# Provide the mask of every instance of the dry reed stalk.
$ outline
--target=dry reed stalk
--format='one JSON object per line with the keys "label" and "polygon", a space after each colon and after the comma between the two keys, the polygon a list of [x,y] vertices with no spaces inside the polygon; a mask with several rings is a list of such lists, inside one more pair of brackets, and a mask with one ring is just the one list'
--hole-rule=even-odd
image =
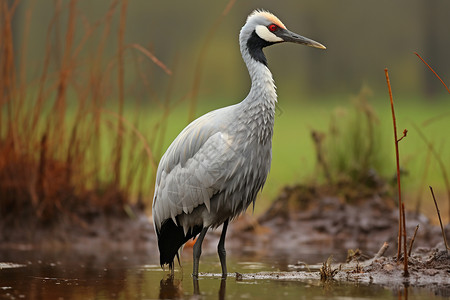
{"label": "dry reed stalk", "polygon": [[444,86],[446,89],[448,93],[450,93],[450,89],[449,88],[440,77],[428,63],[416,52],[414,52],[414,53],[434,74],[440,81]]}
{"label": "dry reed stalk", "polygon": [[417,233],[417,232],[419,228],[419,224],[418,224],[415,229],[413,236],[411,239],[408,252],[408,256],[411,256],[412,249]]}
{"label": "dry reed stalk", "polygon": [[408,258],[407,243],[406,228],[406,224],[405,226],[406,221],[405,208],[404,203],[402,203],[402,220],[403,238],[404,257],[404,277],[408,277],[409,276],[408,267]]}
{"label": "dry reed stalk", "polygon": [[[94,169],[98,170],[97,174],[100,173],[101,155],[102,150],[100,141],[101,137],[100,133],[101,131],[101,108],[105,99],[104,94],[102,91],[102,82],[105,76],[101,69],[106,41],[110,34],[113,17],[118,5],[119,0],[115,0],[111,4],[105,16],[104,26],[94,58],[91,69],[89,82],[92,95],[92,110],[94,122],[92,153],[94,162]],[[95,176],[96,185],[99,185],[100,180],[99,176]]]}
{"label": "dry reed stalk", "polygon": [[147,57],[154,63],[159,67],[168,75],[172,75],[172,71],[162,62],[151,52],[149,50],[138,44],[131,44],[127,47],[133,48],[137,50]]}
{"label": "dry reed stalk", "polygon": [[[26,79],[27,70],[26,67],[26,60],[28,45],[29,32],[32,13],[32,9],[28,8],[25,13],[25,23],[23,33],[23,43],[20,50],[19,67],[19,72],[18,85],[19,85],[18,92],[18,101],[15,117],[16,122],[24,126],[24,131],[22,134],[26,133],[28,128],[26,128],[27,124],[29,126],[28,122],[31,118],[30,114],[24,111],[25,107],[24,103],[26,96],[26,86],[27,88]],[[19,119],[22,118],[22,120]]]}
{"label": "dry reed stalk", "polygon": [[[16,148],[17,140],[17,135],[15,126],[13,126],[14,119],[13,114],[13,101],[15,89],[15,77],[16,79],[14,60],[14,48],[12,26],[12,17],[19,1],[15,0],[9,8],[8,1],[2,1],[0,11],[0,20],[3,20],[1,36],[3,41],[0,54],[2,57],[1,61],[2,63],[0,73],[1,71],[0,80],[0,107],[6,105],[7,126],[6,126],[9,135],[12,139],[14,149]],[[2,129],[2,116],[0,116],[0,133]],[[2,111],[0,109],[0,115],[2,115]]]}
{"label": "dry reed stalk", "polygon": [[[36,185],[36,189],[38,198],[36,199],[40,202],[44,201],[46,195],[45,194],[45,188],[44,184],[46,176],[47,146],[47,136],[48,135],[44,134],[41,139],[40,146],[40,150],[39,161],[37,177]],[[37,203],[33,203],[37,208],[38,203],[36,202]]]}
{"label": "dry reed stalk", "polygon": [[403,135],[399,140],[397,134],[397,130],[396,119],[395,115],[393,98],[392,93],[391,86],[389,78],[388,70],[386,67],[385,72],[386,80],[388,88],[390,100],[393,123],[394,137],[395,144],[396,160],[397,176],[398,198],[399,219],[398,230],[398,242],[397,257],[397,261],[400,257],[401,253],[401,245],[402,223],[402,210],[401,212],[402,207],[401,190],[400,171],[399,154],[399,150],[398,145],[399,141],[405,137],[407,132],[405,128]]}
{"label": "dry reed stalk", "polygon": [[448,245],[444,228],[442,222],[440,214],[440,211],[437,202],[435,198],[434,192],[431,186],[429,186],[436,209],[438,217],[440,224],[442,235],[443,235],[444,245],[445,246],[447,251],[450,249],[449,245]]}
{"label": "dry reed stalk", "polygon": [[39,78],[38,89],[38,94],[35,103],[34,108],[31,110],[34,112],[33,117],[30,128],[31,134],[32,134],[34,128],[36,128],[39,121],[42,116],[42,112],[45,100],[47,97],[45,89],[49,71],[52,49],[51,38],[51,34],[59,15],[62,12],[58,9],[56,9],[50,22],[47,28],[46,39],[45,46],[46,46],[44,58],[44,62],[42,72]]}
{"label": "dry reed stalk", "polygon": [[77,0],[70,0],[69,5],[69,11],[67,27],[65,35],[65,44],[61,67],[59,71],[58,84],[57,93],[54,108],[57,117],[55,125],[55,132],[57,140],[62,141],[62,136],[64,135],[66,107],[66,97],[68,84],[70,76],[73,70],[72,53],[72,47],[74,39],[75,34],[76,14],[76,8]]}
{"label": "dry reed stalk", "polygon": [[[128,0],[122,0],[120,11],[120,16],[118,38],[118,81],[119,101],[119,105],[118,112],[119,118],[123,118],[124,94],[124,49],[125,51],[124,42],[124,37],[126,22],[126,14],[127,10]],[[123,130],[122,122],[118,119],[117,126],[118,130],[116,144],[116,156],[114,164],[115,180],[115,185],[120,187],[121,178],[121,174],[123,142],[123,138],[121,133]]]}

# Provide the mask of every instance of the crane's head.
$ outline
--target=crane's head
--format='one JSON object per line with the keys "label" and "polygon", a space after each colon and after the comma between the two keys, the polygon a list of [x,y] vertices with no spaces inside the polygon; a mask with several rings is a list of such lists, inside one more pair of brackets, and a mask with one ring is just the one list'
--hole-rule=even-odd
{"label": "crane's head", "polygon": [[267,64],[266,59],[262,51],[262,48],[278,43],[289,42],[300,44],[320,49],[326,49],[325,46],[315,41],[299,35],[288,30],[282,22],[274,15],[269,12],[260,10],[256,10],[248,16],[246,23],[241,30],[240,36],[241,52],[245,47],[253,59],[262,63]]}

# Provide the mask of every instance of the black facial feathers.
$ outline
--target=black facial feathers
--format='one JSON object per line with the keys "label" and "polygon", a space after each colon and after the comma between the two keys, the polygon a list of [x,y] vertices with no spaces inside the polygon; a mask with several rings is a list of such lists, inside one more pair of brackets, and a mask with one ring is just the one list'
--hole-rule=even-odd
{"label": "black facial feathers", "polygon": [[274,42],[269,42],[259,37],[255,30],[253,31],[250,37],[247,42],[247,47],[252,58],[259,62],[260,62],[267,66],[267,60],[262,50],[265,47],[275,44]]}

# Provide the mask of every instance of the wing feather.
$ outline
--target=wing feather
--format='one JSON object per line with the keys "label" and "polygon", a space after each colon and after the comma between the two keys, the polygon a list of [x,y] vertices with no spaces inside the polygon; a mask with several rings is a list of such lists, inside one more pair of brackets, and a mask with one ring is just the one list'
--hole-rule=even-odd
{"label": "wing feather", "polygon": [[[214,111],[201,117],[186,127],[172,143],[162,158],[158,167],[153,205],[153,214],[154,222],[157,228],[161,226],[163,221],[169,218],[175,219],[176,216],[182,213],[190,213],[198,206],[204,204],[210,211],[210,200],[213,195],[219,192],[228,175],[231,165],[235,167],[232,172],[235,172],[238,167],[233,165],[237,160],[238,153],[231,146],[234,140],[226,133],[227,127],[217,119],[219,115],[227,115],[216,111]],[[215,125],[222,124],[222,126]]]}

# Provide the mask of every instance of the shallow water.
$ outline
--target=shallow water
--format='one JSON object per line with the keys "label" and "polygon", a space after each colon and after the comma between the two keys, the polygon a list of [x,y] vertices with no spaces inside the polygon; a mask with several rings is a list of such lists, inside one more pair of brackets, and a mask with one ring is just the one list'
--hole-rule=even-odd
{"label": "shallow water", "polygon": [[[322,283],[319,279],[302,279],[288,280],[260,279],[242,280],[235,277],[235,271],[244,274],[259,272],[274,272],[289,269],[288,261],[269,259],[240,256],[228,258],[228,268],[231,274],[226,281],[220,279],[220,265],[216,256],[203,255],[199,266],[202,273],[197,283],[191,278],[192,262],[189,251],[185,251],[182,260],[184,269],[177,268],[174,277],[169,276],[168,271],[163,271],[157,263],[156,254],[132,253],[85,253],[63,252],[51,253],[45,252],[8,250],[10,251],[0,251],[0,299],[168,299],[172,298],[229,299],[401,299],[449,299],[436,295],[430,289],[399,286],[394,289],[390,289],[374,285],[337,282]],[[311,256],[305,256],[311,260],[316,258]],[[316,263],[320,261],[308,261],[308,263]]]}

